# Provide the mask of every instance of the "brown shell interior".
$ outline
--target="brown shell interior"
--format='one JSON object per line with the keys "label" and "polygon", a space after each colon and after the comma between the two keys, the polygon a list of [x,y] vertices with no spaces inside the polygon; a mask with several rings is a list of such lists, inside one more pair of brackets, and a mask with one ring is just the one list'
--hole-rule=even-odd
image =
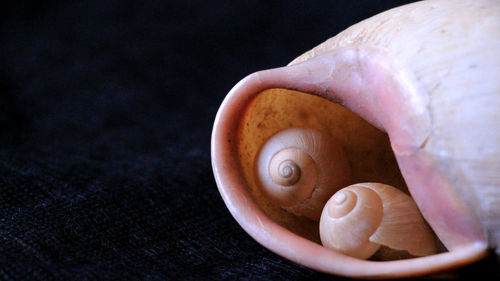
{"label": "brown shell interior", "polygon": [[327,133],[341,144],[348,158],[351,171],[351,184],[366,182],[378,182],[388,184],[398,188],[408,193],[406,185],[397,165],[387,134],[376,128],[345,107],[320,97],[288,89],[269,89],[262,92],[253,99],[243,114],[238,128],[237,139],[237,149],[242,170],[250,192],[261,209],[273,220],[280,225],[299,235],[320,244],[318,222],[290,214],[278,206],[273,205],[261,192],[255,178],[254,161],[259,150],[267,140],[276,133],[288,128],[295,127],[313,128]]}

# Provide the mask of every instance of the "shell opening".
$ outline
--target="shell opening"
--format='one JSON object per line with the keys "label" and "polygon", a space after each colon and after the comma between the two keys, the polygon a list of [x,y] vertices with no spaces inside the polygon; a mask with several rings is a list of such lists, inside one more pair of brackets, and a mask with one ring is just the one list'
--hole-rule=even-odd
{"label": "shell opening", "polygon": [[[357,183],[368,182],[379,182],[393,186],[408,194],[407,188],[393,153],[388,135],[372,125],[345,107],[320,97],[292,90],[277,88],[262,91],[252,99],[242,114],[236,136],[238,157],[243,175],[247,183],[248,191],[262,211],[273,221],[291,231],[321,245],[319,229],[319,218],[327,200],[341,188]],[[317,144],[322,142],[316,134],[307,133],[308,137],[299,138],[290,145],[292,137],[285,135],[279,138],[278,145],[269,145],[269,140],[283,132],[299,129],[307,129],[334,140],[325,147],[333,147],[333,156],[325,156],[325,151]],[[328,213],[332,218],[350,215],[358,198],[355,193],[339,193],[332,198],[341,208],[330,207]],[[316,165],[315,155],[323,155],[325,164]],[[300,147],[307,142],[313,142],[309,150],[304,150]],[[323,191],[318,186],[334,186],[333,190]],[[370,244],[367,253],[378,248]]]}

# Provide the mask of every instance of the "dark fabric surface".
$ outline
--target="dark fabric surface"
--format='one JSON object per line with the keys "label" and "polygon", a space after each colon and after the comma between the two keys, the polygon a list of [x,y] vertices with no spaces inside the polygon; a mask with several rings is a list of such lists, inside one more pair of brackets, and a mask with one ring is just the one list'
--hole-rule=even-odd
{"label": "dark fabric surface", "polygon": [[[211,128],[217,109],[228,90],[240,79],[254,71],[284,65],[298,55],[354,23],[403,2],[365,1],[327,1],[310,4],[300,1],[219,1],[91,1],[13,1],[1,3],[0,129],[0,278],[7,280],[329,280],[337,278],[304,268],[275,255],[252,240],[231,217],[218,193],[211,170],[209,145]],[[470,277],[476,266],[462,271]]]}

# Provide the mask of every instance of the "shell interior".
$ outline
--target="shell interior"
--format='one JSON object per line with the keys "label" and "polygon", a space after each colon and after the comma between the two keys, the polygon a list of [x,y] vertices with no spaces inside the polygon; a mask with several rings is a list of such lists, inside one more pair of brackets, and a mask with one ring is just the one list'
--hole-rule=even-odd
{"label": "shell interior", "polygon": [[376,128],[351,111],[340,105],[327,100],[320,97],[292,90],[279,88],[265,90],[255,97],[242,115],[237,132],[237,152],[243,174],[246,180],[250,193],[259,206],[273,221],[297,234],[315,242],[320,243],[318,222],[292,214],[272,202],[261,191],[255,173],[255,158],[261,148],[270,137],[279,132],[292,127],[312,128],[328,134],[332,137],[342,146],[347,157],[351,170],[351,179],[349,184],[364,182],[378,182],[394,186],[408,194],[407,188],[399,170],[397,163],[393,154],[387,134]]}

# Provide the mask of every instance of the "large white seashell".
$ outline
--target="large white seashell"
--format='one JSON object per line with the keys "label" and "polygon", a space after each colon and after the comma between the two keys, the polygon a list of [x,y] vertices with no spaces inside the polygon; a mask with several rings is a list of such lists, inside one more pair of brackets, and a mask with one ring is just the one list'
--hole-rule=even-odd
{"label": "large white seashell", "polygon": [[[248,233],[267,248],[303,265],[326,272],[355,277],[400,277],[431,273],[460,266],[481,259],[493,248],[500,254],[500,2],[491,0],[463,1],[438,0],[418,2],[387,11],[353,26],[301,56],[285,67],[257,72],[246,77],[229,92],[217,114],[212,137],[212,162],[217,183],[222,196],[232,214]],[[366,182],[380,182],[393,185],[403,190],[406,186],[424,217],[446,248],[447,252],[420,258],[386,262],[373,262],[354,259],[318,245],[317,223],[284,212],[259,193],[253,172],[255,155],[267,138],[290,127],[314,128],[334,135],[346,153],[351,170],[351,183]],[[344,106],[389,136],[390,146],[385,146],[382,136],[342,109],[303,94],[315,95]],[[401,185],[392,168],[397,165],[383,154],[391,147],[404,180]],[[364,159],[355,149],[375,153],[378,157]],[[376,166],[374,159],[383,159],[383,164]]]}

